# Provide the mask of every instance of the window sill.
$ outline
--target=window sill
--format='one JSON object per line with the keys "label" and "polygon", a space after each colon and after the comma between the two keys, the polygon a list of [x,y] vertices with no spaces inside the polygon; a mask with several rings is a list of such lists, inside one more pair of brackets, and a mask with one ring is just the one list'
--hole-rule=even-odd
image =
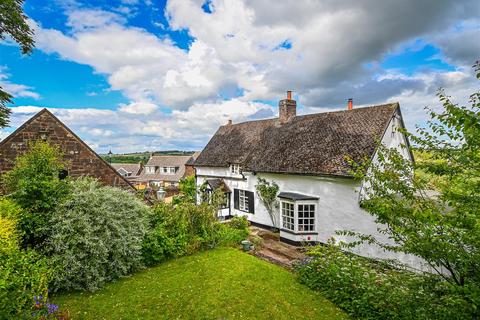
{"label": "window sill", "polygon": [[318,235],[318,232],[312,231],[301,231],[297,232],[282,228],[280,231],[283,232],[295,235]]}

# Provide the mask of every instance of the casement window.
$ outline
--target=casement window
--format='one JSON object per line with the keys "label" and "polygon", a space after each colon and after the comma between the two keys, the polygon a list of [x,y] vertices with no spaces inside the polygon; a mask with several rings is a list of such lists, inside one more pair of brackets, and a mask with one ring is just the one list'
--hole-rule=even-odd
{"label": "casement window", "polygon": [[230,166],[230,170],[232,174],[240,174],[241,172],[241,168],[239,164],[231,164]]}
{"label": "casement window", "polygon": [[300,201],[281,201],[281,220],[283,229],[297,233],[311,232],[315,232],[315,217],[316,205],[313,203],[304,202]]}
{"label": "casement window", "polygon": [[240,210],[248,212],[249,204],[248,200],[248,196],[247,196],[245,191],[243,190],[239,190],[239,208]]}
{"label": "casement window", "polygon": [[313,204],[298,204],[297,206],[298,222],[298,230],[299,232],[303,232],[314,231],[315,229],[315,205]]}
{"label": "casement window", "polygon": [[238,210],[253,214],[254,212],[254,193],[249,191],[237,189],[234,189],[234,208]]}
{"label": "casement window", "polygon": [[174,174],[176,171],[176,167],[162,167],[161,170],[162,168],[161,172],[165,174]]}
{"label": "casement window", "polygon": [[289,202],[281,202],[282,225],[283,228],[288,230],[295,231],[295,223],[294,204]]}
{"label": "casement window", "polygon": [[153,166],[146,166],[145,168],[145,172],[148,174],[154,174],[155,172],[155,167]]}

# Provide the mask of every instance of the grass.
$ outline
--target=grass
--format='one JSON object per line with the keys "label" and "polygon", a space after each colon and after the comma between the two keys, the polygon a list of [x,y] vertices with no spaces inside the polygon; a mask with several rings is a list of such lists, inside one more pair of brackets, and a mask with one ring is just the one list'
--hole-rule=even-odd
{"label": "grass", "polygon": [[232,248],[224,248],[199,253],[170,261],[110,284],[96,293],[71,293],[53,296],[53,302],[59,304],[61,309],[68,309],[71,319],[270,319],[347,319],[348,316],[319,294],[298,283],[292,274],[284,269]]}

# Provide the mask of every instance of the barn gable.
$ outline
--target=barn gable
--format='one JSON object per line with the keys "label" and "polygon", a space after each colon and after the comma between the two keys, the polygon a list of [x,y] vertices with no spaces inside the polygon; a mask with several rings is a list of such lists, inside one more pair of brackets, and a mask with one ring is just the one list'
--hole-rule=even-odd
{"label": "barn gable", "polygon": [[134,188],[131,184],[104,160],[54,115],[45,108],[38,113],[26,122],[0,143],[0,175],[12,169],[14,165],[16,157],[26,152],[28,147],[28,144],[39,139],[47,141],[57,146],[63,151],[69,176],[76,177],[87,176],[96,177],[102,184],[125,188]]}

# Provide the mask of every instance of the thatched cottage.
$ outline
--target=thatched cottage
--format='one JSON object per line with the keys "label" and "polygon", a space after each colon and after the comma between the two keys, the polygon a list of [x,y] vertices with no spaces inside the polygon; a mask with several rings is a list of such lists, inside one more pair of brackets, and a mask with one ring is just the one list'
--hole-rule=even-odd
{"label": "thatched cottage", "polygon": [[[246,216],[252,224],[269,228],[273,226],[272,220],[256,191],[259,177],[271,182],[275,181],[279,187],[278,199],[279,207],[276,211],[275,216],[282,240],[294,244],[305,242],[325,243],[331,236],[344,241],[335,234],[335,230],[354,230],[369,234],[378,234],[374,219],[360,208],[359,200],[362,183],[353,179],[346,156],[357,162],[365,158],[376,159],[376,149],[378,141],[389,147],[398,149],[407,159],[414,160],[409,150],[407,137],[399,129],[404,127],[399,104],[394,103],[354,109],[350,99],[347,110],[296,116],[296,102],[288,91],[286,99],[279,101],[279,118],[245,122],[221,126],[195,161],[197,186],[209,192],[219,188],[226,194],[225,206],[218,212],[222,217]],[[365,256],[385,258],[392,256],[379,248],[371,246],[358,247],[357,253]],[[414,258],[402,256],[404,262],[415,264]]]}

